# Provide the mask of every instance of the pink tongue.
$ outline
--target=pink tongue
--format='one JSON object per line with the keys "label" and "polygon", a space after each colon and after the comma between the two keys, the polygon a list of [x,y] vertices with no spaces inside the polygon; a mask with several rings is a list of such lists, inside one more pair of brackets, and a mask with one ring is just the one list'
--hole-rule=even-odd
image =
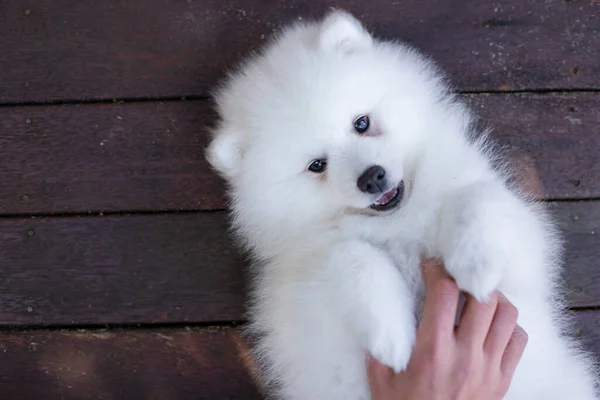
{"label": "pink tongue", "polygon": [[378,198],[375,203],[381,205],[381,204],[385,204],[391,200],[395,195],[396,193],[396,189],[391,189]]}

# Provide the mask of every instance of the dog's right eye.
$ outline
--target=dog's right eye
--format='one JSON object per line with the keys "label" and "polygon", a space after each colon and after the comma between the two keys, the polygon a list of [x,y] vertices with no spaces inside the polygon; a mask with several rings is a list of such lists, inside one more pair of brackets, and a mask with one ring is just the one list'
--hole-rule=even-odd
{"label": "dog's right eye", "polygon": [[317,160],[313,160],[308,166],[308,170],[315,173],[323,173],[326,169],[327,165],[327,161],[318,159]]}

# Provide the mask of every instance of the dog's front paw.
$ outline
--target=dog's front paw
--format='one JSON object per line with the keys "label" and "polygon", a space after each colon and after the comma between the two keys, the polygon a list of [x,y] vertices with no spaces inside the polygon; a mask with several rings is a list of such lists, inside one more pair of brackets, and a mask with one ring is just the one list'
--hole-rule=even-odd
{"label": "dog's front paw", "polygon": [[505,266],[505,260],[500,256],[494,256],[483,243],[473,243],[468,245],[458,246],[456,250],[449,255],[445,257],[445,267],[448,272],[455,280],[459,289],[470,294],[478,301],[483,302],[488,300],[493,291],[497,289],[501,280]]}
{"label": "dog's front paw", "polygon": [[442,249],[443,260],[447,271],[455,280],[460,289],[470,294],[481,303],[488,300],[493,291],[497,289],[509,262],[510,256],[510,233],[505,231],[501,227],[481,219],[474,218],[469,223],[455,224],[453,229],[448,235]]}
{"label": "dog's front paw", "polygon": [[395,327],[379,327],[379,329],[373,329],[372,336],[370,341],[369,350],[373,357],[382,363],[390,367],[397,373],[404,371],[406,368],[411,356],[415,341],[416,331],[414,323]]}
{"label": "dog's front paw", "polygon": [[364,349],[381,362],[399,372],[405,369],[410,357],[415,340],[416,330],[416,320],[414,302],[412,291],[387,253],[366,242],[355,240],[342,243],[334,248],[327,268],[323,270],[327,275],[326,281],[336,282],[334,293],[338,294],[334,303],[338,309],[339,314],[355,332],[357,338]]}
{"label": "dog's front paw", "polygon": [[498,288],[511,260],[515,260],[515,241],[519,234],[515,229],[519,226],[518,221],[520,206],[517,200],[501,186],[492,183],[487,185],[479,185],[469,188],[458,194],[446,204],[441,213],[439,240],[441,254],[447,271],[455,280],[460,289],[470,294],[481,302],[487,301],[494,290]]}

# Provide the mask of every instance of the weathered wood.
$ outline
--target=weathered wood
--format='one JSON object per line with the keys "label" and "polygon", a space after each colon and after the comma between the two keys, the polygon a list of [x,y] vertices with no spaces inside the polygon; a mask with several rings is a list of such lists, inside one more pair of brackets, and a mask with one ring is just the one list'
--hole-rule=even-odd
{"label": "weathered wood", "polygon": [[[210,169],[203,155],[209,137],[205,126],[213,124],[214,116],[207,101],[157,103],[129,103],[109,105],[76,105],[0,108],[0,213],[11,214],[118,211],[197,210],[221,208],[225,206],[222,183]],[[600,107],[600,95],[588,93],[574,94],[518,95],[470,95],[465,97],[488,124],[496,127],[495,134],[500,143],[520,150],[515,154],[524,167],[529,161],[539,172],[543,197],[570,199],[600,196],[600,115],[596,112]]]}
{"label": "weathered wood", "polygon": [[576,337],[580,337],[584,349],[594,353],[596,360],[600,361],[600,311],[596,310],[592,310],[588,311],[579,311],[572,313],[574,318],[571,325],[574,327],[574,333]]}
{"label": "weathered wood", "polygon": [[2,273],[0,277],[0,325],[49,325],[220,321],[238,320],[242,317],[244,292],[244,270],[237,251],[232,246],[227,235],[227,222],[223,214],[212,213],[196,215],[157,215],[126,217],[7,219],[0,224],[0,256]]}
{"label": "weathered wood", "polygon": [[20,108],[0,108],[0,213],[76,212],[173,210],[222,208],[224,204],[222,184],[210,170],[204,156],[208,136],[205,126],[211,122],[212,115],[207,102],[168,102],[101,105],[40,106]]}
{"label": "weathered wood", "polygon": [[209,88],[245,55],[265,42],[268,35],[285,24],[301,18],[320,17],[332,5],[355,12],[377,36],[404,40],[426,51],[447,70],[458,88],[466,90],[554,88],[599,88],[600,74],[597,51],[600,40],[600,5],[597,1],[517,0],[498,2],[436,0],[432,1],[408,0],[403,2],[348,0],[343,1],[323,0],[260,1],[206,0],[81,1],[57,0],[51,2],[36,0],[25,3],[19,0],[4,0],[0,14],[0,103],[12,102],[125,97],[172,97],[207,94]]}
{"label": "weathered wood", "polygon": [[514,151],[516,164],[525,168],[529,162],[541,180],[541,197],[555,199],[600,198],[600,113],[600,97],[596,94],[563,94],[517,94],[512,95],[496,94],[467,95],[463,97],[482,120],[483,124],[493,129],[493,136],[499,144]]}
{"label": "weathered wood", "polygon": [[[0,333],[0,388],[3,399],[94,399],[98,398],[109,399],[260,399],[257,388],[250,377],[249,363],[245,356],[246,344],[232,328],[211,328],[202,329],[120,330],[107,330],[4,332]],[[583,311],[576,313],[572,325],[574,334],[580,337],[586,350],[592,352],[596,359],[600,359],[600,311]]]}
{"label": "weathered wood", "polygon": [[223,328],[194,329],[133,331],[110,330],[106,331],[54,331],[0,332],[0,389],[3,399],[9,400],[26,399],[70,400],[89,399],[159,399],[164,400],[187,399],[260,399],[257,390],[245,368],[238,350],[239,339],[232,329]]}
{"label": "weathered wood", "polygon": [[563,233],[566,244],[565,263],[565,284],[568,289],[566,293],[571,305],[582,307],[593,307],[600,306],[600,202],[584,202],[564,203],[553,203],[550,208]]}
{"label": "weathered wood", "polygon": [[[108,217],[4,219],[0,225],[0,259],[3,265],[0,280],[0,325],[57,325],[233,321],[243,319],[246,266],[228,238],[226,218],[221,212],[192,214]],[[567,281],[571,306],[600,306],[600,274],[597,267],[600,251],[600,227],[600,202],[564,203],[552,204],[552,211],[567,236]]]}

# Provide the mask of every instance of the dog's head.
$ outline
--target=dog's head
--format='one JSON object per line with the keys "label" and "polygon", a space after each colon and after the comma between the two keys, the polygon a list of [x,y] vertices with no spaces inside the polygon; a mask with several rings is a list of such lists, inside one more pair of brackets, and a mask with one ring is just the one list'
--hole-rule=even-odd
{"label": "dog's head", "polygon": [[234,209],[248,229],[258,226],[271,226],[282,232],[342,217],[347,214],[364,214],[366,218],[386,215],[398,209],[410,192],[410,171],[427,135],[429,122],[441,91],[441,84],[430,64],[406,46],[378,41],[371,36],[355,18],[345,12],[335,11],[318,23],[298,24],[285,30],[268,45],[261,54],[248,62],[221,87],[216,97],[220,119],[207,153],[210,163],[229,182]]}

